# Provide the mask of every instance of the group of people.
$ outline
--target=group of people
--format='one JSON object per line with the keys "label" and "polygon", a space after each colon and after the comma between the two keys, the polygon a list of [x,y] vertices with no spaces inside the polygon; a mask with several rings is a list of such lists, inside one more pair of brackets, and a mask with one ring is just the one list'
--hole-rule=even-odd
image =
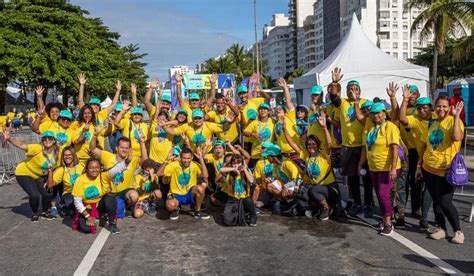
{"label": "group of people", "polygon": [[[151,81],[141,105],[137,100],[137,86],[131,84],[131,103],[119,102],[121,83],[117,81],[115,94],[110,106],[102,109],[98,97],[84,103],[84,92],[87,79],[82,73],[79,77],[78,119],[74,119],[73,113],[58,103],[45,105],[42,101],[43,87],[37,87],[38,111],[31,128],[41,135],[41,143],[27,145],[11,137],[8,127],[2,132],[7,141],[26,152],[27,158],[16,167],[16,179],[28,195],[32,222],[42,218],[51,219],[59,214],[73,217],[73,228],[87,233],[94,232],[98,224],[107,224],[113,234],[119,233],[116,215],[125,207],[135,219],[142,217],[153,207],[166,208],[172,221],[178,219],[183,206],[189,205],[193,216],[199,219],[210,218],[203,203],[208,196],[209,203],[222,209],[223,224],[256,226],[259,209],[268,208],[279,215],[306,216],[324,221],[329,219],[346,220],[346,212],[351,216],[374,217],[374,189],[383,219],[376,227],[381,235],[390,236],[396,227],[404,227],[407,198],[411,195],[411,215],[419,217],[421,230],[428,230],[427,214],[432,202],[435,215],[436,228],[428,234],[430,238],[437,240],[447,237],[446,218],[453,229],[452,243],[464,243],[457,210],[452,202],[455,187],[447,182],[445,175],[456,153],[460,151],[465,128],[461,118],[463,101],[452,106],[446,97],[440,97],[433,103],[429,98],[421,97],[416,85],[407,85],[402,88],[403,102],[398,104],[396,97],[399,87],[391,82],[386,90],[390,103],[390,108],[377,98],[372,101],[362,98],[363,92],[358,81],[350,80],[346,86],[347,99],[341,96],[341,70],[337,68],[332,72],[332,81],[325,92],[322,86],[316,85],[311,88],[311,107],[293,104],[285,79],[278,80],[286,102],[272,110],[268,104],[269,96],[261,90],[252,98],[246,86],[237,86],[235,98],[216,93],[217,74],[210,76],[211,92],[209,99],[203,100],[198,93],[191,93],[184,99],[181,94],[181,75],[176,75],[179,110],[171,112],[171,95],[161,94],[152,102],[153,91],[159,86],[156,80]],[[342,202],[340,187],[336,180],[340,171],[349,189],[349,200]],[[145,109],[151,120],[143,121]],[[361,196],[361,179],[364,187],[363,202]]]}

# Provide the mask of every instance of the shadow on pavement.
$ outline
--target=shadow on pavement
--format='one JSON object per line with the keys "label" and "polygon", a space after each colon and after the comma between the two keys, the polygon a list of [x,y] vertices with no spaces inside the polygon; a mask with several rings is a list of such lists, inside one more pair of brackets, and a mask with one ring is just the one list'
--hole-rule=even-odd
{"label": "shadow on pavement", "polygon": [[[444,261],[457,269],[462,272],[468,274],[473,274],[474,272],[474,262],[470,261],[463,261],[448,259],[443,259],[443,261]],[[409,261],[424,265],[431,267],[435,267],[435,265],[428,261],[429,257],[422,257],[418,255],[412,254],[404,254],[403,257]]]}

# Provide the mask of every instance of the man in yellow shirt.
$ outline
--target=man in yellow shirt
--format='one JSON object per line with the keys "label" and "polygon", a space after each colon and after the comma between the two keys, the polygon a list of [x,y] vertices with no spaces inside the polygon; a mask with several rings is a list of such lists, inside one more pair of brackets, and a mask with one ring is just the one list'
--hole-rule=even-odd
{"label": "man in yellow shirt", "polygon": [[[122,110],[117,116],[115,120],[114,124],[117,129],[122,131],[123,136],[128,138],[131,142],[131,146],[132,150],[134,156],[140,157],[141,152],[140,143],[140,138],[142,135],[146,141],[149,133],[148,126],[143,120],[143,112],[142,108],[138,106],[132,107],[132,109],[128,104],[124,102]],[[131,113],[130,118],[124,118],[125,114],[131,108]]]}
{"label": "man in yellow shirt", "polygon": [[166,202],[166,206],[169,212],[171,212],[170,219],[176,221],[179,217],[180,205],[192,204],[194,208],[194,216],[198,219],[207,219],[211,216],[201,211],[201,205],[205,195],[205,189],[203,185],[199,185],[201,180],[199,179],[208,179],[208,174],[207,169],[204,161],[202,149],[199,146],[197,151],[199,160],[199,165],[193,161],[193,152],[188,148],[183,148],[181,152],[179,161],[173,161],[167,160],[162,165],[157,173],[158,177],[164,176],[164,182],[169,183],[170,187]]}
{"label": "man in yellow shirt", "polygon": [[331,101],[340,111],[339,121],[341,128],[343,152],[342,157],[342,174],[347,176],[348,185],[354,202],[349,211],[349,215],[356,216],[363,210],[365,217],[370,218],[373,216],[373,191],[372,184],[369,173],[363,177],[364,189],[364,209],[362,209],[362,204],[360,190],[360,178],[357,169],[357,162],[353,162],[360,159],[363,146],[362,142],[363,130],[364,126],[357,120],[354,105],[362,105],[366,100],[360,98],[361,92],[359,82],[355,80],[349,81],[347,85],[347,93],[348,99],[341,98],[338,94],[340,86],[338,83],[342,77],[341,69],[335,68],[332,72],[332,80],[330,94]]}
{"label": "man in yellow shirt", "polygon": [[[216,110],[208,112],[205,116],[205,120],[215,123],[223,125],[227,122],[226,117],[230,115],[229,113],[233,113],[234,117],[239,114],[238,110],[234,105],[230,97],[225,97],[221,94],[217,94],[215,102],[216,106]],[[217,137],[219,140],[224,141],[229,140],[233,144],[239,142],[239,135],[238,122],[236,119],[230,126],[229,130],[223,132],[218,134]]]}

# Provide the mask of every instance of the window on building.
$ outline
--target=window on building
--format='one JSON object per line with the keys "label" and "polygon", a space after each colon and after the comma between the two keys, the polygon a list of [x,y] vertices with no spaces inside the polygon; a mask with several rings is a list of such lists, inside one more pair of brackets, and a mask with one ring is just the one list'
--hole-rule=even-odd
{"label": "window on building", "polygon": [[390,6],[390,1],[388,0],[380,0],[380,7],[383,8],[389,8]]}
{"label": "window on building", "polygon": [[390,21],[380,21],[380,27],[384,28],[385,27],[390,27]]}
{"label": "window on building", "polygon": [[403,59],[406,60],[408,59],[408,53],[407,52],[403,52]]}
{"label": "window on building", "polygon": [[408,25],[407,24],[403,24],[402,27],[403,30],[408,30]]}
{"label": "window on building", "polygon": [[408,42],[403,42],[403,50],[408,50]]}
{"label": "window on building", "polygon": [[392,35],[393,40],[394,39],[398,39],[398,32],[393,32]]}
{"label": "window on building", "polygon": [[388,11],[380,11],[379,13],[379,17],[383,19],[389,18],[390,16],[390,12]]}
{"label": "window on building", "polygon": [[398,52],[393,52],[392,55],[393,57],[398,58]]}
{"label": "window on building", "polygon": [[392,17],[396,20],[398,17],[398,11],[393,11],[392,13]]}
{"label": "window on building", "polygon": [[398,0],[392,0],[392,7],[397,7],[398,5]]}
{"label": "window on building", "polygon": [[398,24],[395,20],[395,22],[392,22],[392,28],[398,28]]}
{"label": "window on building", "polygon": [[398,42],[393,42],[392,45],[393,50],[394,49],[398,49]]}
{"label": "window on building", "polygon": [[388,32],[384,32],[386,33],[379,33],[379,38],[382,39],[390,39],[390,33]]}
{"label": "window on building", "polygon": [[408,32],[403,32],[403,39],[406,40],[408,39]]}

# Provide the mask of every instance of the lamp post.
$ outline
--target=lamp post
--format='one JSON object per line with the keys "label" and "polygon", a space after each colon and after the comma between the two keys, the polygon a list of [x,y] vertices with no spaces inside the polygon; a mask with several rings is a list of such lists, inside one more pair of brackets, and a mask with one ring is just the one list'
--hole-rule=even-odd
{"label": "lamp post", "polygon": [[256,0],[254,0],[254,24],[255,42],[255,50],[254,50],[256,61],[256,71],[258,75],[259,73],[259,50],[257,33],[257,29],[256,12]]}

